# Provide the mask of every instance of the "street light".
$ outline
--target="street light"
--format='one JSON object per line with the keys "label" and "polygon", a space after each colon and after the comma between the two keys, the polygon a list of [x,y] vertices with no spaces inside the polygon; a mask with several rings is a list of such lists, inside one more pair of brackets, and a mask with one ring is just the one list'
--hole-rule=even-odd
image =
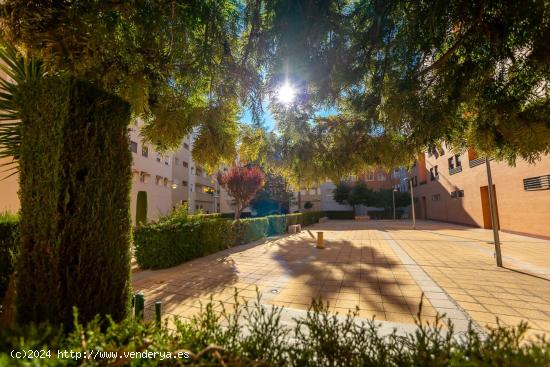
{"label": "street light", "polygon": [[496,259],[498,267],[503,267],[502,260],[498,227],[498,222],[496,206],[495,199],[495,194],[492,181],[492,176],[491,172],[490,161],[487,156],[485,159],[487,173],[488,185],[489,202],[491,218],[491,222],[493,230],[495,251]]}
{"label": "street light", "polygon": [[395,197],[395,192],[397,192],[397,190],[394,186],[392,193],[393,201],[393,220],[396,220],[396,214]]}
{"label": "street light", "polygon": [[[411,202],[412,216],[413,222],[412,229],[416,229],[415,209],[414,204],[414,196],[412,180],[413,179],[409,178],[410,187],[411,195]],[[412,175],[412,169],[411,171],[411,177]]]}

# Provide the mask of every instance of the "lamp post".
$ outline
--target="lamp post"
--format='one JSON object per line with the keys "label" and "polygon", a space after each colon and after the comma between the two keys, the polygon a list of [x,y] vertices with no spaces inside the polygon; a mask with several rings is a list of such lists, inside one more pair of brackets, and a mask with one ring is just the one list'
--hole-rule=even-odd
{"label": "lamp post", "polygon": [[[412,180],[410,177],[409,179],[411,194],[411,202],[412,216],[413,222],[412,229],[416,229],[415,209],[414,204],[414,196]],[[412,176],[412,173],[411,174]]]}
{"label": "lamp post", "polygon": [[503,267],[500,243],[498,225],[497,209],[496,207],[495,194],[492,180],[492,176],[489,157],[486,157],[485,159],[487,174],[488,186],[489,202],[491,218],[491,222],[493,230],[494,241],[496,260],[498,267]]}
{"label": "lamp post", "polygon": [[395,192],[398,190],[395,188],[394,187],[392,191],[393,205],[393,220],[396,220],[396,214],[395,197]]}

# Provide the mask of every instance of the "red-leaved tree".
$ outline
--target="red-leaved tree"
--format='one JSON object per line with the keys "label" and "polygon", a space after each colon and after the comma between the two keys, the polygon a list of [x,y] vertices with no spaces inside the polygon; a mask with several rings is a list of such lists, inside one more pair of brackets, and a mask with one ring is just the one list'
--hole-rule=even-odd
{"label": "red-leaved tree", "polygon": [[235,220],[239,219],[242,211],[250,202],[254,197],[257,191],[264,185],[265,175],[258,167],[245,167],[233,166],[226,174],[218,173],[218,182],[227,190],[228,194],[234,198],[235,202]]}

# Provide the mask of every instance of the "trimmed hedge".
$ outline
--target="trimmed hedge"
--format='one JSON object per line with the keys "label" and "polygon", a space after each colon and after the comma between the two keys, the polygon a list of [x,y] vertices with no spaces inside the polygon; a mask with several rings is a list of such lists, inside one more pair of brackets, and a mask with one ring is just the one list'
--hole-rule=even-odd
{"label": "trimmed hedge", "polygon": [[235,235],[236,239],[236,244],[239,245],[246,244],[263,238],[268,235],[269,225],[269,221],[266,216],[262,218],[250,218],[242,219],[233,222],[233,231]]}
{"label": "trimmed hedge", "polygon": [[170,222],[158,222],[135,228],[134,233],[135,255],[139,266],[144,269],[150,268],[157,269],[171,267],[193,259],[219,251],[231,246],[235,240],[232,234],[232,222],[224,219],[198,219],[190,219],[174,220]]}
{"label": "trimmed hedge", "polygon": [[291,213],[293,214],[288,214],[286,215],[287,219],[287,229],[288,227],[288,226],[293,225],[300,224],[301,222],[301,213]]}
{"label": "trimmed hedge", "polygon": [[324,212],[320,211],[313,211],[309,212],[303,212],[301,216],[301,223],[299,223],[303,226],[308,226],[319,222],[319,218],[325,216]]}
{"label": "trimmed hedge", "polygon": [[335,220],[351,220],[355,219],[355,212],[353,211],[325,211],[325,215],[330,219]]}
{"label": "trimmed hedge", "polygon": [[270,236],[280,235],[281,234],[286,233],[288,224],[287,225],[288,221],[287,215],[271,215],[266,217],[268,220],[268,228],[267,235]]}
{"label": "trimmed hedge", "polygon": [[16,253],[19,246],[18,240],[19,234],[19,221],[17,215],[0,214],[0,301],[1,301],[7,289],[10,275],[15,270],[15,263]]}
{"label": "trimmed hedge", "polygon": [[125,101],[86,82],[69,77],[52,76],[21,85],[20,98],[21,129],[20,186],[21,213],[20,228],[20,255],[17,262],[17,316],[21,323],[47,321],[70,326],[73,322],[73,307],[78,307],[80,321],[89,321],[97,315],[111,315],[115,321],[125,318],[129,303],[131,222],[130,211],[131,167],[132,157],[129,147],[128,126],[130,119],[130,106]]}
{"label": "trimmed hedge", "polygon": [[[378,220],[381,219],[393,219],[393,209],[384,209],[386,210],[378,211],[368,211],[368,216],[372,219]],[[404,211],[400,209],[396,209],[396,219],[401,219],[402,215],[403,215]]]}

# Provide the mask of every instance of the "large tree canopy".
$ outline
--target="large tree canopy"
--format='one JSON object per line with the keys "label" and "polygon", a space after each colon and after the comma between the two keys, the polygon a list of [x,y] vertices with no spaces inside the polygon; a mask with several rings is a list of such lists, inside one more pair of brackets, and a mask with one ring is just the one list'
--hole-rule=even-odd
{"label": "large tree canopy", "polygon": [[[445,140],[457,150],[473,147],[480,153],[513,162],[517,157],[533,161],[550,152],[550,8],[547,0],[518,1],[446,0],[427,1],[383,0],[202,0],[54,2],[7,0],[0,6],[4,38],[43,60],[52,70],[68,72],[96,82],[130,101],[135,111],[146,119],[145,136],[162,148],[174,148],[191,129],[199,127],[201,144],[197,144],[196,159],[210,166],[235,154],[237,135],[236,118],[247,107],[257,125],[261,122],[262,104],[266,99],[280,129],[274,136],[246,130],[240,141],[259,142],[256,147],[239,150],[289,175],[295,183],[301,185],[327,177],[337,178],[372,165],[407,164],[417,152]],[[277,89],[286,82],[296,90],[296,99],[288,105],[277,100]],[[215,144],[216,139],[224,139],[224,144]]]}

